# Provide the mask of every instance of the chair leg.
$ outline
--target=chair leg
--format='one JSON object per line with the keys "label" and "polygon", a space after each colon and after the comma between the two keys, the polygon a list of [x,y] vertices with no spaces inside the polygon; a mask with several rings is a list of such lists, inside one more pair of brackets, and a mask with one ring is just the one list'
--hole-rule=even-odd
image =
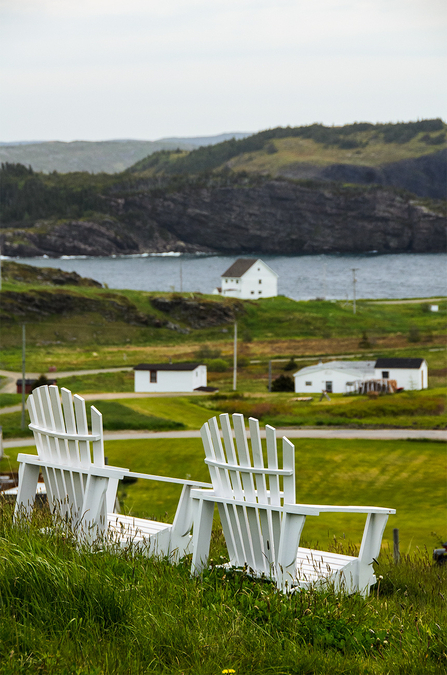
{"label": "chair leg", "polygon": [[212,526],[214,510],[214,503],[203,500],[193,499],[194,507],[193,544],[193,553],[191,571],[192,576],[199,575],[206,565],[208,561]]}
{"label": "chair leg", "polygon": [[14,513],[14,521],[16,521],[21,515],[29,517],[32,511],[35,499],[40,468],[39,466],[32,464],[21,463],[19,469],[18,481],[19,479],[18,491]]}

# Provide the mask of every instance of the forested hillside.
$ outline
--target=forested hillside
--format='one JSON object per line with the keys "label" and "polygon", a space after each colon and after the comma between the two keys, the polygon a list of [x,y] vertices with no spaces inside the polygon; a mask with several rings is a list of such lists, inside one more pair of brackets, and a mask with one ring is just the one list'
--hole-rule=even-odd
{"label": "forested hillside", "polygon": [[418,122],[393,125],[359,124],[330,128],[321,125],[270,130],[239,140],[232,140],[186,153],[182,151],[156,153],[121,174],[57,173],[43,174],[19,164],[3,164],[0,173],[0,244],[5,255],[115,255],[170,251],[246,253],[298,253],[379,251],[384,252],[436,252],[446,250],[445,226],[446,146],[446,125],[440,120],[426,120]]}

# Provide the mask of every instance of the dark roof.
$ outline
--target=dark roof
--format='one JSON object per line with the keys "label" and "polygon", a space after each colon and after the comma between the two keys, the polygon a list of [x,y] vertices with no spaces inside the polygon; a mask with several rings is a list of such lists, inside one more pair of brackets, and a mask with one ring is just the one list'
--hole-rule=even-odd
{"label": "dark roof", "polygon": [[424,361],[424,358],[378,358],[375,364],[375,368],[394,368],[415,369],[419,369]]}
{"label": "dark roof", "polygon": [[252,267],[252,265],[256,263],[258,259],[253,258],[245,259],[239,258],[220,276],[225,277],[240,277]]}
{"label": "dark roof", "polygon": [[195,369],[202,364],[198,363],[182,363],[172,364],[168,363],[150,364],[143,364],[145,363],[136,365],[133,370],[168,371],[191,371]]}

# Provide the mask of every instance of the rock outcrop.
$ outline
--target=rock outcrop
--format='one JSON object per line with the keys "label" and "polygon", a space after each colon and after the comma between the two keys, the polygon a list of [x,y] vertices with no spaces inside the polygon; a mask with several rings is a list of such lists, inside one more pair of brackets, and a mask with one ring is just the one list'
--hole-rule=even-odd
{"label": "rock outcrop", "polygon": [[417,203],[409,194],[375,186],[366,187],[258,178],[256,183],[248,181],[228,185],[216,183],[187,183],[175,191],[161,190],[156,193],[143,189],[114,198],[103,197],[109,215],[96,219],[35,222],[31,227],[5,228],[0,231],[0,242],[3,253],[10,256],[73,255],[105,256],[170,251],[194,252],[198,251],[237,254],[255,253],[288,254],[317,253],[358,253],[374,250],[381,253],[398,252],[438,252],[446,250],[446,220],[442,214]]}

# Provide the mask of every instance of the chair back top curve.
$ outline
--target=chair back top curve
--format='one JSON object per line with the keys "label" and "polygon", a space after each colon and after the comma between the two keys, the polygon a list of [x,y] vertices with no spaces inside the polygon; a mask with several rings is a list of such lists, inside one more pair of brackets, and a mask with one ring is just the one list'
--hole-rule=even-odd
{"label": "chair back top curve", "polygon": [[281,506],[285,504],[295,504],[296,499],[295,476],[295,446],[286,438],[282,437],[282,467],[279,466],[276,433],[276,429],[266,424],[265,428],[266,444],[266,453],[264,454],[261,441],[261,435],[258,419],[249,418],[249,444],[245,427],[244,416],[240,414],[232,414],[233,430],[228,413],[219,416],[221,433],[216,416],[203,425],[201,432],[206,457],[205,461],[209,468],[211,479],[215,494],[226,499],[249,502],[261,505]]}
{"label": "chair back top curve", "polygon": [[62,388],[59,396],[59,388],[54,385],[44,385],[34,390],[28,398],[27,405],[31,421],[29,428],[33,431],[39,458],[44,461],[56,464],[87,469],[92,466],[100,468],[104,467],[104,452],[102,414],[92,405],[91,409],[91,434],[88,429],[85,401],[81,396],[73,395],[68,389]]}

